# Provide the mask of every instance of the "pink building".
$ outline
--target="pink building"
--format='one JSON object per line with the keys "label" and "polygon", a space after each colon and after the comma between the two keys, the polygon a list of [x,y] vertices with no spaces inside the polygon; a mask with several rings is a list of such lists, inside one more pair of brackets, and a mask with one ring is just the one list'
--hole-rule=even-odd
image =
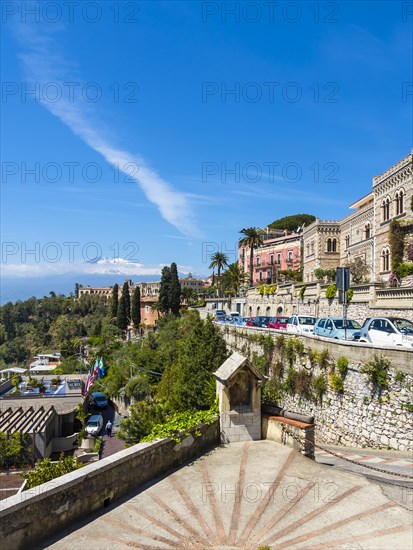
{"label": "pink building", "polygon": [[[275,283],[277,280],[277,271],[282,270],[292,269],[296,270],[300,268],[300,243],[301,235],[297,233],[288,234],[287,229],[283,232],[269,233],[263,237],[264,241],[263,245],[258,248],[254,249],[253,258],[254,271],[253,274],[253,280],[254,284],[265,283]],[[248,275],[250,271],[250,249],[247,247],[239,246],[239,264]]]}

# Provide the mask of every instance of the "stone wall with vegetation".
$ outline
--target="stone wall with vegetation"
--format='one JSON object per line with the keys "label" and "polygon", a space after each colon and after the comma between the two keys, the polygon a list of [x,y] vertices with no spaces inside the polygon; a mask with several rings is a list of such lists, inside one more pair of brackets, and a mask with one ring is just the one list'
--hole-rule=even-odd
{"label": "stone wall with vegetation", "polygon": [[260,329],[222,326],[222,331],[229,347],[249,357],[253,364],[269,377],[263,392],[263,403],[275,405],[291,411],[314,416],[317,425],[316,436],[319,442],[374,448],[406,450],[413,450],[413,352],[407,349],[382,351],[365,344],[356,344],[303,337],[298,338]]}

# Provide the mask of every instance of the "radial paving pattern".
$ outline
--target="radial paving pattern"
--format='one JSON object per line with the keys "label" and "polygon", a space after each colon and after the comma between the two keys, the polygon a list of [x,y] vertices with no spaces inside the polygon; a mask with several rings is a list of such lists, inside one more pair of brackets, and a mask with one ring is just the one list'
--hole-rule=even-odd
{"label": "radial paving pattern", "polygon": [[380,488],[357,476],[332,470],[303,457],[295,451],[268,441],[237,443],[218,449],[156,483],[144,491],[116,504],[84,525],[43,546],[57,550],[141,548],[145,550],[188,549],[201,550],[209,548],[224,549],[257,549],[265,545],[275,549],[365,548],[374,550],[395,548],[399,550],[412,548],[411,515],[407,510],[390,501],[381,493]]}

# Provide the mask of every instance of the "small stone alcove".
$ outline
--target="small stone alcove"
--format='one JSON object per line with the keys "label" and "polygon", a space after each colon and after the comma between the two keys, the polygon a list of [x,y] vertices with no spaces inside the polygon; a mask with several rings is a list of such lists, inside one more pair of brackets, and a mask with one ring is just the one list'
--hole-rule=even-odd
{"label": "small stone alcove", "polygon": [[261,439],[261,388],[266,378],[244,357],[235,351],[221,366],[214,374],[217,380],[217,394],[219,398],[221,437],[223,442],[254,440]]}

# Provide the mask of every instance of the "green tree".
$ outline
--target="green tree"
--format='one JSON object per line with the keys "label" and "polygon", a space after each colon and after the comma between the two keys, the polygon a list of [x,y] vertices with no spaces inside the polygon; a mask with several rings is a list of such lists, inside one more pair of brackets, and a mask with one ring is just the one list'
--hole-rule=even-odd
{"label": "green tree", "polygon": [[33,488],[46,482],[78,469],[84,465],[77,459],[70,456],[66,456],[62,453],[57,463],[52,463],[50,458],[38,461],[35,468],[29,471],[20,473],[22,477],[27,480],[27,489]]}
{"label": "green tree", "polygon": [[27,436],[17,432],[9,436],[3,432],[0,432],[0,466],[7,469],[12,465],[16,466],[27,462],[26,454],[27,444]]}
{"label": "green tree", "polygon": [[314,215],[306,214],[297,214],[285,217],[284,217],[273,222],[267,226],[271,229],[277,229],[282,230],[287,229],[290,231],[296,231],[298,227],[302,226],[303,224],[307,226],[311,224],[316,219]]}
{"label": "green tree", "polygon": [[187,304],[187,305],[191,305],[196,299],[196,293],[194,289],[192,288],[186,287],[182,289],[181,296],[181,300]]}
{"label": "green tree", "polygon": [[162,269],[161,275],[161,279],[159,297],[158,303],[159,301],[158,311],[163,314],[168,314],[170,310],[170,298],[171,276],[171,272],[170,267],[166,266]]}
{"label": "green tree", "polygon": [[210,382],[213,378],[212,373],[216,371],[227,357],[226,345],[218,329],[210,320],[202,321],[194,311],[184,318],[180,327],[179,338],[177,342],[178,350],[178,358],[166,368],[159,384],[157,394],[158,398],[165,402],[168,410],[181,411],[192,409],[209,409],[213,403],[209,389]]}
{"label": "green tree", "polygon": [[177,266],[175,262],[172,262],[170,268],[170,276],[169,299],[169,308],[172,314],[177,315],[179,314],[180,306],[181,291],[181,287],[178,275]]}
{"label": "green tree", "polygon": [[134,291],[132,301],[132,312],[131,310],[132,320],[135,328],[138,328],[141,321],[141,313],[140,306],[141,308],[140,291],[140,287],[137,285]]}
{"label": "green tree", "polygon": [[250,286],[253,286],[253,261],[254,249],[262,245],[263,243],[263,232],[261,229],[254,227],[244,228],[239,232],[245,236],[239,241],[239,246],[248,247],[250,250]]}
{"label": "green tree", "polygon": [[223,253],[218,251],[214,253],[211,257],[211,262],[209,266],[209,269],[217,269],[217,279],[218,277],[217,285],[220,293],[221,287],[221,270],[226,266],[228,266],[228,256]]}
{"label": "green tree", "polygon": [[126,330],[130,321],[130,308],[131,310],[130,302],[129,284],[126,280],[123,286],[121,297],[118,304],[117,319],[117,327],[123,331],[127,331]]}
{"label": "green tree", "polygon": [[111,305],[111,318],[113,319],[117,319],[118,306],[119,300],[119,288],[118,284],[115,284],[113,288],[112,294]]}
{"label": "green tree", "polygon": [[248,280],[247,274],[243,271],[238,262],[234,262],[228,266],[228,268],[222,275],[222,288],[233,296],[238,296],[241,288],[247,284]]}

